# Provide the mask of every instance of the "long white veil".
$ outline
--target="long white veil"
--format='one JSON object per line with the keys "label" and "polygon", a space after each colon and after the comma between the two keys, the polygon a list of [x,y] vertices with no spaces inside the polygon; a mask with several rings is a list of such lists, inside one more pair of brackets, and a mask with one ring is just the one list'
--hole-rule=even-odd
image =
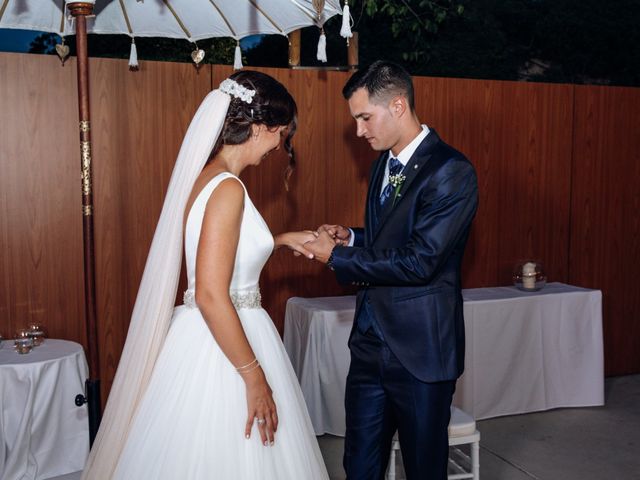
{"label": "long white veil", "polygon": [[147,387],[151,373],[166,336],[172,316],[181,267],[183,244],[183,217],[187,202],[196,179],[204,166],[223,127],[231,96],[215,89],[206,96],[192,119],[182,144],[171,178],[158,224],[153,239],[136,300],[125,344],[99,430],[82,476],[83,480],[109,480],[112,475],[129,432],[130,425],[140,400]]}

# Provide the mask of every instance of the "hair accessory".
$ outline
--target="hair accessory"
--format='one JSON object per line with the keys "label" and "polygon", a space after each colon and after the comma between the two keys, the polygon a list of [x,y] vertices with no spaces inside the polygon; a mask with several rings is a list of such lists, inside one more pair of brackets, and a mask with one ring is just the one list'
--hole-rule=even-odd
{"label": "hair accessory", "polygon": [[232,79],[226,79],[219,85],[219,90],[232,96],[240,99],[249,104],[251,103],[256,91],[248,89],[244,87]]}

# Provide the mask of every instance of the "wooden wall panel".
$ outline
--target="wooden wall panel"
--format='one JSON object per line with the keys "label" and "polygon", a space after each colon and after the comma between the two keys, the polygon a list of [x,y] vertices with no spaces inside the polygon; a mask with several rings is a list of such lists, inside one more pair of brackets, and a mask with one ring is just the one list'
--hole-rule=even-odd
{"label": "wooden wall panel", "polygon": [[5,337],[12,338],[16,329],[35,321],[43,324],[51,336],[71,339],[80,342],[85,342],[82,270],[82,229],[79,145],[78,141],[75,61],[71,58],[63,68],[57,58],[3,53],[0,57],[0,330]]}
{"label": "wooden wall panel", "polygon": [[640,372],[640,290],[637,279],[640,268],[640,136],[637,129],[640,124],[640,88],[576,87],[574,149],[572,175],[573,181],[571,211],[570,283],[601,289],[603,293],[603,305],[605,349],[605,370],[608,375]]}
{"label": "wooden wall panel", "polygon": [[465,154],[475,166],[478,175],[479,197],[479,206],[468,243],[463,264],[463,287],[499,284],[498,265],[499,257],[497,249],[490,247],[498,244],[499,229],[495,228],[498,224],[498,209],[499,201],[497,183],[499,176],[499,165],[496,159],[501,157],[500,134],[495,129],[495,125],[500,119],[503,97],[498,83],[486,81],[452,80],[448,83],[445,79],[415,78],[416,96],[416,107],[421,120],[436,130],[443,139]]}
{"label": "wooden wall panel", "polygon": [[[640,307],[634,281],[638,265],[639,207],[638,135],[639,90],[416,77],[418,115],[446,140],[467,155],[479,171],[480,206],[463,266],[465,287],[509,284],[513,263],[522,257],[534,256],[544,261],[551,281],[563,281],[604,290],[607,374],[640,372],[637,317]],[[75,66],[73,58],[64,67],[52,56],[0,54],[0,332],[10,336],[16,327],[32,320],[43,321],[53,336],[84,342],[81,221]],[[148,249],[177,152],[190,119],[205,93],[232,72],[229,67],[203,66],[198,72],[189,64],[143,62],[141,72],[129,73],[124,60],[90,59],[96,237],[98,315],[103,394],[107,393],[120,355]],[[287,85],[299,104],[299,128],[294,140],[298,164],[287,193],[282,178],[287,159],[283,151],[271,155],[260,167],[248,169],[242,176],[254,201],[273,232],[316,227],[323,222],[362,225],[369,167],[377,154],[355,135],[355,125],[340,91],[349,73],[300,70],[261,69]],[[287,297],[335,295],[353,292],[336,284],[334,276],[322,266],[279,250],[269,261],[261,279],[264,304],[281,332]]]}
{"label": "wooden wall panel", "polygon": [[[416,102],[419,117],[438,131],[444,139],[467,154],[478,170],[480,186],[480,207],[464,262],[464,286],[510,285],[513,266],[518,260],[533,257],[545,262],[550,281],[567,281],[571,143],[564,140],[571,137],[573,89],[568,86],[428,78],[416,78]],[[299,128],[294,141],[299,160],[298,169],[292,181],[292,190],[287,194],[271,187],[281,185],[279,178],[282,167],[250,169],[245,176],[248,189],[274,233],[289,229],[312,228],[324,222],[362,225],[369,168],[377,153],[355,135],[355,124],[340,91],[350,74],[339,72],[297,71],[265,69],[288,87],[296,98],[299,108]],[[265,270],[262,282],[266,307],[282,332],[285,300],[292,296],[316,296],[342,294],[352,291],[336,284],[334,276],[321,267],[277,252]],[[214,77],[214,85],[231,73],[231,69],[218,68]]]}
{"label": "wooden wall panel", "polygon": [[188,125],[198,106],[210,89],[210,69],[204,68],[198,71],[190,64],[145,61],[136,73],[129,72],[126,61],[107,59],[91,59],[90,77],[93,144],[95,225],[96,243],[96,284],[99,328],[100,362],[104,393],[108,391],[119,360],[148,252],[177,154]]}
{"label": "wooden wall panel", "polygon": [[443,139],[467,155],[477,169],[480,201],[464,261],[463,283],[466,287],[510,285],[514,265],[525,258],[536,258],[544,264],[550,281],[567,281],[571,143],[573,91],[571,86],[436,78],[416,78],[416,102],[420,118],[435,128]]}

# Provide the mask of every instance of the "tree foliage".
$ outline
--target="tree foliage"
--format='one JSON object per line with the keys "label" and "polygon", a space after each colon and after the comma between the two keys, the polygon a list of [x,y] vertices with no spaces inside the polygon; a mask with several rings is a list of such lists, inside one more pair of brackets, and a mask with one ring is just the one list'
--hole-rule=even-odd
{"label": "tree foliage", "polygon": [[[360,64],[364,65],[382,58],[400,63],[415,75],[622,85],[640,85],[640,0],[609,0],[605,3],[597,0],[349,0],[354,30],[359,32]],[[324,65],[315,59],[320,30],[316,27],[303,28],[301,60],[304,66],[345,66],[347,62],[347,43],[339,35],[342,18],[336,15],[325,24],[329,62]],[[136,42],[140,59],[191,62],[190,55],[195,46],[185,41],[157,38],[153,39],[139,38]],[[288,67],[288,43],[286,37],[274,35],[265,37],[255,47],[245,51],[245,65]],[[125,36],[89,35],[89,50],[93,56],[129,57],[130,39]],[[229,38],[197,42],[206,52],[205,63],[232,64],[235,42]],[[52,53],[58,36],[42,35],[33,42],[31,51]],[[68,42],[74,53],[74,38],[70,37]]]}
{"label": "tree foliage", "polygon": [[532,42],[532,53],[550,66],[542,76],[543,80],[580,83],[594,83],[628,85],[640,85],[640,31],[638,27],[640,20],[640,3],[636,0],[610,0],[605,3],[594,0],[582,0],[579,4],[572,0],[543,1],[542,14],[537,21]]}
{"label": "tree foliage", "polygon": [[[361,17],[366,15],[365,26],[370,28],[372,23],[378,25],[389,25],[388,29],[394,40],[391,45],[401,42],[404,48],[399,54],[405,62],[414,63],[427,60],[429,56],[431,40],[436,37],[441,28],[447,20],[463,14],[465,7],[461,1],[453,0],[360,0],[360,7]],[[356,8],[358,2],[354,2]]]}
{"label": "tree foliage", "polygon": [[636,0],[609,0],[605,3],[597,0],[456,0],[434,2],[415,0],[354,0],[352,9],[356,22],[355,28],[360,32],[360,63],[368,63],[381,57],[403,63],[412,74],[497,79],[628,85],[640,85],[640,3]]}

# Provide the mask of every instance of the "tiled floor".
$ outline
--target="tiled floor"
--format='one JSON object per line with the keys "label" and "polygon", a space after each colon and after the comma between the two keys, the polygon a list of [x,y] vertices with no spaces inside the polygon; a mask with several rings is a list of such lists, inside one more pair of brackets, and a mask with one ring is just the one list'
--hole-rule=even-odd
{"label": "tiled floor", "polygon": [[[480,452],[480,475],[483,480],[585,480],[640,479],[640,375],[608,378],[605,383],[605,407],[560,409],[544,412],[491,419],[478,422],[477,427],[481,433]],[[324,435],[318,439],[332,480],[341,480],[345,478],[341,465],[343,438]],[[404,478],[401,465],[398,466],[398,478]]]}

